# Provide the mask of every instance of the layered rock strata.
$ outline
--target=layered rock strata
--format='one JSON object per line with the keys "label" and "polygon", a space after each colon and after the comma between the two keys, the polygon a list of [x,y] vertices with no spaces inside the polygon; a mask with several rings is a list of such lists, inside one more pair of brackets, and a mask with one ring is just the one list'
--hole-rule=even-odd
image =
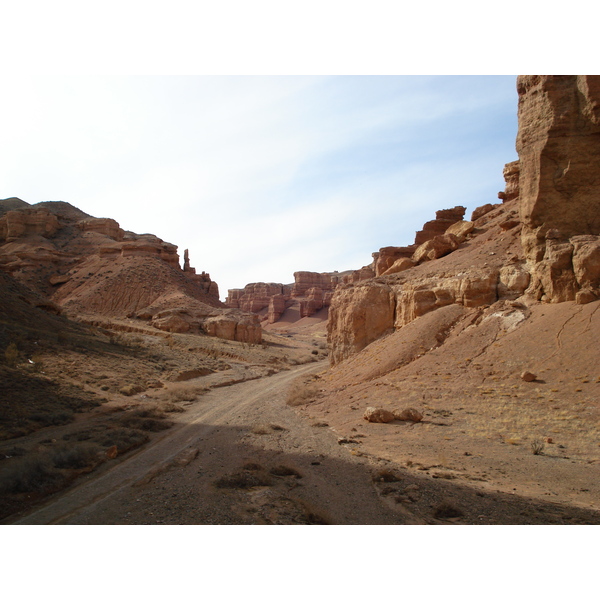
{"label": "layered rock strata", "polygon": [[557,302],[598,297],[600,281],[594,271],[600,237],[600,195],[597,190],[600,173],[600,76],[520,76],[517,81],[519,129],[517,139],[517,149],[519,156],[519,192],[520,218],[523,224],[522,243],[533,276],[532,291],[538,299],[547,302]]}
{"label": "layered rock strata", "polygon": [[0,268],[31,289],[47,298],[68,316],[75,318],[99,316],[145,318],[156,328],[174,332],[200,332],[245,342],[257,343],[261,341],[261,329],[254,315],[237,310],[225,309],[219,300],[218,286],[206,272],[198,273],[190,265],[189,252],[185,250],[184,269],[180,267],[177,247],[151,234],[138,234],[123,230],[114,219],[92,217],[65,202],[47,202],[32,206],[16,198],[0,201]]}

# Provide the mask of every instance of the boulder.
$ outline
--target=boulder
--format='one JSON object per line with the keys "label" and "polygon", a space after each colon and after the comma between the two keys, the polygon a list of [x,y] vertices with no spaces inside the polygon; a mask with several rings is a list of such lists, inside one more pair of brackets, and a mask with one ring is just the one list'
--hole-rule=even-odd
{"label": "boulder", "polygon": [[381,274],[384,275],[388,275],[404,271],[411,268],[415,266],[415,263],[409,258],[400,258],[393,263],[386,271]]}
{"label": "boulder", "polygon": [[376,423],[388,423],[394,420],[395,418],[392,412],[385,409],[372,407],[368,407],[364,413],[363,418],[369,422]]}
{"label": "boulder", "polygon": [[416,233],[415,241],[415,245],[418,246],[436,237],[445,233],[450,226],[459,221],[463,220],[467,208],[458,206],[451,209],[447,209],[436,211],[436,219],[425,223],[422,230]]}
{"label": "boulder", "polygon": [[403,421],[420,422],[423,418],[423,414],[414,408],[407,408],[403,409],[397,409],[393,411],[393,416],[395,420]]}
{"label": "boulder", "polygon": [[456,235],[450,234],[443,234],[435,237],[420,245],[415,251],[412,257],[412,261],[417,264],[425,261],[438,259],[455,250],[460,244],[460,240]]}

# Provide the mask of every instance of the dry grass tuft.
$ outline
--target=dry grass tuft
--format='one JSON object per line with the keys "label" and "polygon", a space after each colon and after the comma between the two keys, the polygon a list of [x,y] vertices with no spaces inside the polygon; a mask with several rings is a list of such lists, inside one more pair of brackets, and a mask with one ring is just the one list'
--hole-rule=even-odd
{"label": "dry grass tuft", "polygon": [[286,401],[287,406],[298,406],[307,404],[314,400],[319,391],[317,386],[313,379],[314,378],[297,378],[292,384],[289,389]]}
{"label": "dry grass tuft", "polygon": [[273,475],[281,477],[294,477],[298,479],[303,477],[296,469],[284,465],[280,465],[275,467],[271,468],[269,472]]}
{"label": "dry grass tuft", "polygon": [[246,489],[259,486],[268,486],[272,483],[270,478],[267,474],[257,471],[250,472],[247,470],[223,476],[217,480],[216,480],[214,485],[218,488],[231,489]]}
{"label": "dry grass tuft", "polygon": [[390,469],[380,469],[374,473],[372,478],[374,482],[384,482],[388,483],[401,481],[402,477],[394,471]]}

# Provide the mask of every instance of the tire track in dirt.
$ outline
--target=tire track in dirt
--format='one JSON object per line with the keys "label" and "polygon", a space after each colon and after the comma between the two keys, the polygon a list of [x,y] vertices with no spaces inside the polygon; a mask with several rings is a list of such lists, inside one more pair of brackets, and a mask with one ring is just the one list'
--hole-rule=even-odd
{"label": "tire track in dirt", "polygon": [[231,387],[212,390],[184,414],[185,423],[171,429],[149,446],[143,448],[108,471],[81,484],[31,512],[11,522],[13,524],[59,524],[71,521],[83,513],[91,511],[98,504],[106,500],[124,487],[133,486],[169,467],[172,462],[177,460],[179,455],[189,451],[190,445],[197,441],[206,432],[223,423],[236,414],[255,404],[260,404],[264,398],[279,391],[284,392],[287,385],[295,378],[324,368],[321,364],[311,363],[270,377],[241,383]]}

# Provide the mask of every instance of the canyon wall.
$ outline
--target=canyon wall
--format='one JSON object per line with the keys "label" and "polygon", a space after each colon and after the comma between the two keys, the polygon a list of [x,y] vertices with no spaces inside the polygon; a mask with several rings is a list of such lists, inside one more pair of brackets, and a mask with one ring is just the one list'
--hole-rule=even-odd
{"label": "canyon wall", "polygon": [[94,316],[147,319],[156,328],[174,332],[201,332],[243,342],[260,343],[263,332],[255,316],[238,310],[226,309],[219,300],[218,286],[206,272],[199,273],[190,265],[189,252],[185,251],[183,269],[180,265],[177,247],[151,234],[138,234],[123,230],[114,219],[92,217],[65,202],[46,202],[31,206],[16,197],[0,201],[0,268],[28,288],[45,297],[67,316],[75,319],[84,317],[88,320]]}
{"label": "canyon wall", "polygon": [[600,297],[600,173],[600,76],[520,76],[517,81],[519,126],[516,146],[520,159],[504,166],[505,190],[498,193],[501,204],[488,203],[476,208],[469,221],[462,221],[461,207],[437,212],[436,220],[425,225],[412,246],[383,248],[373,255],[374,279],[338,287],[332,300],[328,328],[332,365],[359,351],[373,340],[441,307],[455,303],[473,311],[498,303],[499,309],[520,300],[526,303],[574,301],[582,305]]}

